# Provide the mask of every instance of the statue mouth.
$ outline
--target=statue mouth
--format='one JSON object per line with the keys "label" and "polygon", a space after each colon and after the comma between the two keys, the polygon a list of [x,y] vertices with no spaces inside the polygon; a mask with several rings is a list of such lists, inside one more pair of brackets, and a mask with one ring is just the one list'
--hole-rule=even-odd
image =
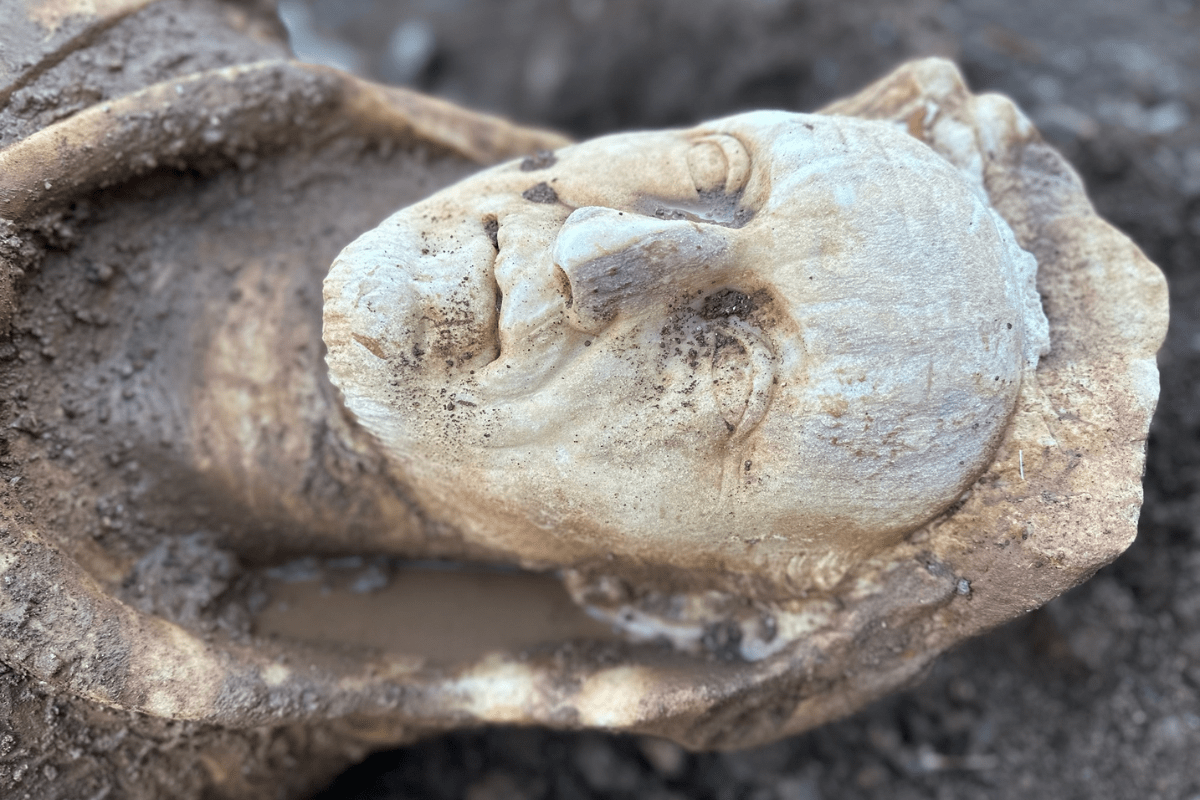
{"label": "statue mouth", "polygon": [[485,234],[494,231],[493,256],[486,269],[495,292],[495,312],[486,338],[495,343],[495,355],[483,368],[476,371],[472,382],[478,389],[481,401],[503,400],[532,394],[551,383],[566,366],[590,347],[594,338],[573,329],[567,324],[566,313],[572,301],[568,284],[541,241],[544,236],[534,236],[520,223],[520,215],[510,215],[495,222],[495,228],[490,228],[485,220]]}

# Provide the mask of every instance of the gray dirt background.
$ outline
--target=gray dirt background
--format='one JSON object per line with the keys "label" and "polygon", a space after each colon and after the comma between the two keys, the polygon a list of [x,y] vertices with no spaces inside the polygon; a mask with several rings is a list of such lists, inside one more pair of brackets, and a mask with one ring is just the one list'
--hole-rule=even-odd
{"label": "gray dirt background", "polygon": [[1128,553],[1085,585],[1011,625],[957,648],[921,684],[833,725],[755,751],[689,755],[667,743],[599,735],[501,729],[455,734],[373,757],[335,782],[321,798],[697,798],[771,800],[862,798],[1200,798],[1200,379],[1200,4],[1193,0],[903,0],[891,3],[818,0],[413,0],[282,0],[280,10],[298,55],[582,137],[619,129],[680,125],[754,106],[811,110],[866,83],[908,57],[943,54],[959,62],[973,88],[1012,95],[1080,171],[1101,214],[1132,236],[1165,271],[1171,284],[1172,323],[1161,358],[1162,397],[1152,432],[1140,537]]}

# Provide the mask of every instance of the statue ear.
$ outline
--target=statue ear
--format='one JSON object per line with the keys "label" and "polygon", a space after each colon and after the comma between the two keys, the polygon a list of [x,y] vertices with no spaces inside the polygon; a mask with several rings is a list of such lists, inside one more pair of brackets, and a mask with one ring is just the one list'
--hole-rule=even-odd
{"label": "statue ear", "polygon": [[762,333],[739,318],[727,318],[712,325],[715,342],[712,372],[714,390],[718,408],[731,436],[731,443],[740,442],[761,422],[770,403],[775,382],[776,370],[774,353]]}

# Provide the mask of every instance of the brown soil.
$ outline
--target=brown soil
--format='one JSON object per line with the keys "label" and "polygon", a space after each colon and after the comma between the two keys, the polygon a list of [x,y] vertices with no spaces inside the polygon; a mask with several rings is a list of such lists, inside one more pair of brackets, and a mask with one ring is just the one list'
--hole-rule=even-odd
{"label": "brown soil", "polygon": [[[227,169],[214,176],[158,171],[117,189],[102,191],[45,223],[54,240],[24,279],[0,385],[8,427],[3,434],[0,528],[4,550],[19,550],[15,532],[33,528],[78,562],[106,589],[140,609],[179,623],[208,637],[243,640],[251,630],[250,612],[264,603],[270,582],[245,568],[255,551],[264,559],[287,558],[253,542],[289,542],[278,536],[278,510],[253,511],[221,482],[200,481],[188,467],[196,444],[182,406],[196,369],[193,334],[199,321],[179,318],[180,309],[203,317],[206,305],[182,298],[208,297],[216,307],[278,313],[262,300],[279,280],[294,284],[282,322],[308,343],[290,362],[298,373],[315,373],[319,364],[319,279],[341,246],[387,213],[472,169],[468,162],[341,140],[339,145],[264,163],[250,175]],[[37,659],[62,658],[58,677],[71,684],[77,664],[100,659],[115,686],[125,680],[128,640],[115,631],[94,650],[81,636],[97,627],[75,619],[59,593],[51,559],[35,581],[18,578],[4,588],[24,604],[24,617],[0,620],[6,638],[27,640],[29,648],[14,652],[0,704],[0,796],[43,798],[112,797],[131,798],[200,797],[215,783],[234,796],[300,796],[319,771],[335,769],[341,758],[330,754],[355,745],[338,744],[333,732],[279,725],[250,734],[171,723],[111,711],[29,684],[21,671],[47,667]],[[316,219],[329,202],[361,213],[310,229],[301,240],[271,234],[272,225],[305,208]],[[317,442],[311,491],[338,491],[324,465],[337,460],[336,443]],[[306,769],[289,771],[267,753],[276,751],[279,759],[304,758]],[[255,185],[278,202],[247,202],[246,193]],[[249,767],[244,776],[226,774],[235,763]],[[222,247],[239,251],[232,262]],[[196,748],[211,754],[197,761]],[[31,636],[30,624],[46,632]]]}
{"label": "brown soil", "polygon": [[[98,33],[85,48],[67,49],[62,59],[38,52],[16,53],[18,63],[44,63],[46,68],[33,71],[37,79],[0,88],[0,96],[6,100],[0,119],[0,148],[101,101],[120,97],[159,81],[207,70],[282,55],[282,49],[273,37],[277,25],[248,3],[236,5],[205,0],[188,4],[170,1],[154,4]],[[6,31],[16,38],[15,22],[23,17],[18,4],[3,4]],[[10,42],[15,47],[29,47],[33,42]]]}

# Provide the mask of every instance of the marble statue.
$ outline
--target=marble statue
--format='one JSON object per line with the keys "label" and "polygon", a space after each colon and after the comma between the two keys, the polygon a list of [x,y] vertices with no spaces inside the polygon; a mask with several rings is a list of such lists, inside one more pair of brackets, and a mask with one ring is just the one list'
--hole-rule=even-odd
{"label": "marble statue", "polygon": [[[244,48],[231,64],[224,37],[164,37],[154,76],[99,70],[74,55],[123,25],[159,31],[154,0],[123,0],[86,9],[51,0],[22,15],[0,99],[0,655],[16,741],[52,744],[7,755],[0,791],[96,793],[108,784],[129,798],[301,796],[367,751],[458,727],[511,723],[653,734],[694,748],[745,747],[825,723],[912,681],[950,646],[1049,601],[1115,558],[1135,536],[1146,435],[1158,388],[1154,356],[1167,327],[1163,276],[1129,240],[1095,215],[1080,180],[1009,99],[971,93],[948,61],[915,61],[817,114],[750,112],[679,131],[618,134],[582,143],[285,58],[268,10],[195,3],[167,15],[189,29],[227,30]],[[388,564],[352,590],[338,570],[375,561]]]}

